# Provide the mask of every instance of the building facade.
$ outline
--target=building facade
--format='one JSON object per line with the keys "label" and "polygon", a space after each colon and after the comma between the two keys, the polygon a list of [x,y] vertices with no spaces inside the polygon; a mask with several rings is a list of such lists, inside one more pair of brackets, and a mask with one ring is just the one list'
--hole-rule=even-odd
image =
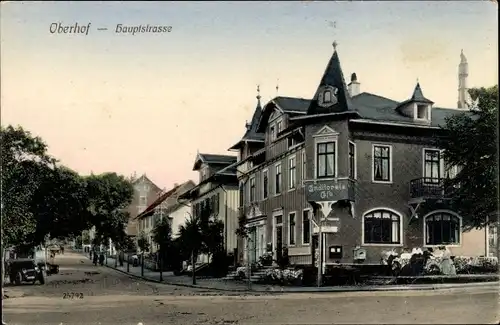
{"label": "building facade", "polygon": [[146,210],[146,208],[156,200],[161,194],[164,191],[155,184],[144,174],[139,177],[132,177],[131,181],[134,188],[134,194],[131,203],[127,209],[129,213],[129,220],[126,229],[127,236],[128,235],[135,238],[139,233],[140,224],[139,225],[137,216]]}
{"label": "building facade", "polygon": [[136,217],[139,227],[139,233],[144,234],[148,241],[151,253],[157,252],[159,248],[153,239],[153,230],[159,222],[166,218],[170,221],[170,223],[174,237],[178,230],[179,226],[185,222],[187,215],[181,213],[190,208],[189,203],[185,203],[179,200],[179,196],[194,187],[195,185],[193,181],[188,181],[182,184],[175,184],[173,188],[167,191],[162,193],[148,206]]}
{"label": "building facade", "polygon": [[[238,215],[239,199],[238,182],[234,165],[238,157],[225,155],[205,154],[199,153],[196,158],[193,170],[199,172],[199,183],[194,187],[181,196],[181,198],[189,201],[191,205],[191,215],[195,216],[199,216],[204,209],[209,209],[211,217],[215,218],[223,222],[224,226],[224,245],[225,249],[228,254],[233,254],[237,247],[237,239],[236,230],[238,226]],[[200,256],[198,262],[207,262],[206,256]]]}
{"label": "building facade", "polygon": [[[249,231],[247,260],[254,262],[269,249],[277,259],[286,247],[292,264],[314,264],[318,260],[319,224],[322,230],[323,258],[324,263],[380,263],[381,253],[385,250],[446,245],[454,255],[489,255],[488,229],[464,231],[462,216],[451,210],[448,201],[450,190],[446,185],[446,179],[454,177],[459,167],[447,165],[440,149],[433,145],[435,136],[439,136],[446,117],[458,113],[459,109],[440,108],[424,96],[421,86],[417,83],[407,100],[401,102],[361,91],[356,74],[352,74],[350,83],[346,86],[337,51],[335,49],[312,100],[278,96],[261,108],[260,97],[252,119],[242,140],[229,149],[239,151],[237,166],[241,200],[240,213]],[[461,89],[458,98],[463,98],[465,57],[462,52],[460,77]]]}

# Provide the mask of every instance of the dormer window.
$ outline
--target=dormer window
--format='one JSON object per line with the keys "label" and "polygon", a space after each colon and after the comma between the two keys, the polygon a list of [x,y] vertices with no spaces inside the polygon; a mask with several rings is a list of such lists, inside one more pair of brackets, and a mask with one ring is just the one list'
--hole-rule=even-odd
{"label": "dormer window", "polygon": [[275,128],[276,127],[272,126],[270,128],[270,140],[273,141],[275,140]]}
{"label": "dormer window", "polygon": [[428,118],[428,113],[427,115],[428,109],[428,105],[417,104],[417,118],[419,119],[423,119],[427,120]]}

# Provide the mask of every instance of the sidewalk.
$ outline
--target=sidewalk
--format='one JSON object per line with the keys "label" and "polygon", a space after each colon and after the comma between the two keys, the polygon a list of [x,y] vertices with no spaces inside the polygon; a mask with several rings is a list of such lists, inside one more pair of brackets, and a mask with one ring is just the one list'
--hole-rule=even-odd
{"label": "sidewalk", "polygon": [[465,288],[498,288],[499,281],[491,282],[468,283],[454,284],[421,284],[399,285],[378,285],[356,286],[335,286],[313,287],[301,287],[264,285],[252,283],[249,290],[247,283],[212,278],[208,279],[196,279],[197,284],[193,286],[191,277],[187,276],[176,276],[171,272],[163,272],[163,281],[160,281],[160,273],[144,269],[144,276],[141,276],[141,267],[133,267],[131,264],[128,273],[126,261],[123,267],[119,266],[115,268],[115,259],[109,258],[106,266],[129,275],[146,280],[165,284],[174,285],[204,289],[237,292],[250,292],[285,293],[332,292],[347,292],[370,291],[395,291],[452,289]]}

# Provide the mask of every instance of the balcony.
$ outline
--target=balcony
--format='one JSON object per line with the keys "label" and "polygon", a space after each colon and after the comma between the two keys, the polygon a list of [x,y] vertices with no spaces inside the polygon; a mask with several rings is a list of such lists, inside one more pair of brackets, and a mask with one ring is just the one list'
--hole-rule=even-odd
{"label": "balcony", "polygon": [[451,198],[453,191],[453,187],[447,184],[448,180],[444,178],[419,178],[410,181],[410,195],[411,201],[424,201],[428,199],[442,200]]}
{"label": "balcony", "polygon": [[306,193],[306,197],[308,201],[313,201],[317,202],[322,201],[340,201],[342,200],[355,201],[355,190],[356,182],[349,178],[338,178],[334,179],[325,179],[305,180],[304,183]]}

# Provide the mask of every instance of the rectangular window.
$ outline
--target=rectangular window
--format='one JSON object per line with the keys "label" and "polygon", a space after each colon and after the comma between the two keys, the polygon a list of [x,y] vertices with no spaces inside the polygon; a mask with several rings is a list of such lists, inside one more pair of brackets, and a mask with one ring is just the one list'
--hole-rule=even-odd
{"label": "rectangular window", "polygon": [[424,181],[427,183],[435,183],[439,182],[439,180],[441,173],[441,157],[440,150],[434,149],[424,149]]}
{"label": "rectangular window", "polygon": [[274,141],[276,137],[275,128],[276,127],[272,126],[270,128],[270,141]]}
{"label": "rectangular window", "polygon": [[297,158],[293,157],[289,159],[289,189],[294,189],[296,186],[296,159]]}
{"label": "rectangular window", "polygon": [[302,240],[303,244],[310,244],[311,234],[311,225],[310,214],[310,210],[305,210],[303,211],[302,230]]}
{"label": "rectangular window", "polygon": [[255,182],[255,177],[252,177],[250,180],[250,202],[254,202],[255,200]]}
{"label": "rectangular window", "polygon": [[279,194],[281,193],[282,175],[281,164],[277,164],[275,168],[275,194]]}
{"label": "rectangular window", "polygon": [[390,146],[378,145],[373,145],[373,181],[390,182],[391,180],[391,150]]}
{"label": "rectangular window", "polygon": [[302,152],[302,180],[306,180],[306,174],[307,176],[306,170],[307,172],[306,165],[306,153],[305,148]]}
{"label": "rectangular window", "polygon": [[296,228],[295,219],[296,215],[295,212],[293,212],[289,214],[289,245],[295,245],[295,236]]}
{"label": "rectangular window", "polygon": [[278,137],[280,132],[283,130],[282,127],[282,121],[278,121],[276,125],[276,136]]}
{"label": "rectangular window", "polygon": [[147,205],[147,197],[145,196],[141,196],[139,202],[140,200],[139,204],[142,205]]}
{"label": "rectangular window", "polygon": [[218,216],[219,212],[220,202],[220,193],[217,193],[214,197],[214,215],[217,216]]}
{"label": "rectangular window", "polygon": [[356,148],[354,143],[350,142],[349,143],[349,177],[352,179],[356,179]]}
{"label": "rectangular window", "polygon": [[265,199],[268,197],[269,189],[268,171],[269,170],[264,170],[263,172],[262,170],[263,188],[263,199]]}
{"label": "rectangular window", "polygon": [[331,142],[319,143],[317,145],[317,178],[335,177],[335,142]]}
{"label": "rectangular window", "polygon": [[298,144],[298,143],[294,137],[293,139],[293,135],[292,137],[288,138],[288,148],[290,148]]}
{"label": "rectangular window", "polygon": [[420,119],[427,119],[427,106],[425,105],[417,105],[417,118]]}

